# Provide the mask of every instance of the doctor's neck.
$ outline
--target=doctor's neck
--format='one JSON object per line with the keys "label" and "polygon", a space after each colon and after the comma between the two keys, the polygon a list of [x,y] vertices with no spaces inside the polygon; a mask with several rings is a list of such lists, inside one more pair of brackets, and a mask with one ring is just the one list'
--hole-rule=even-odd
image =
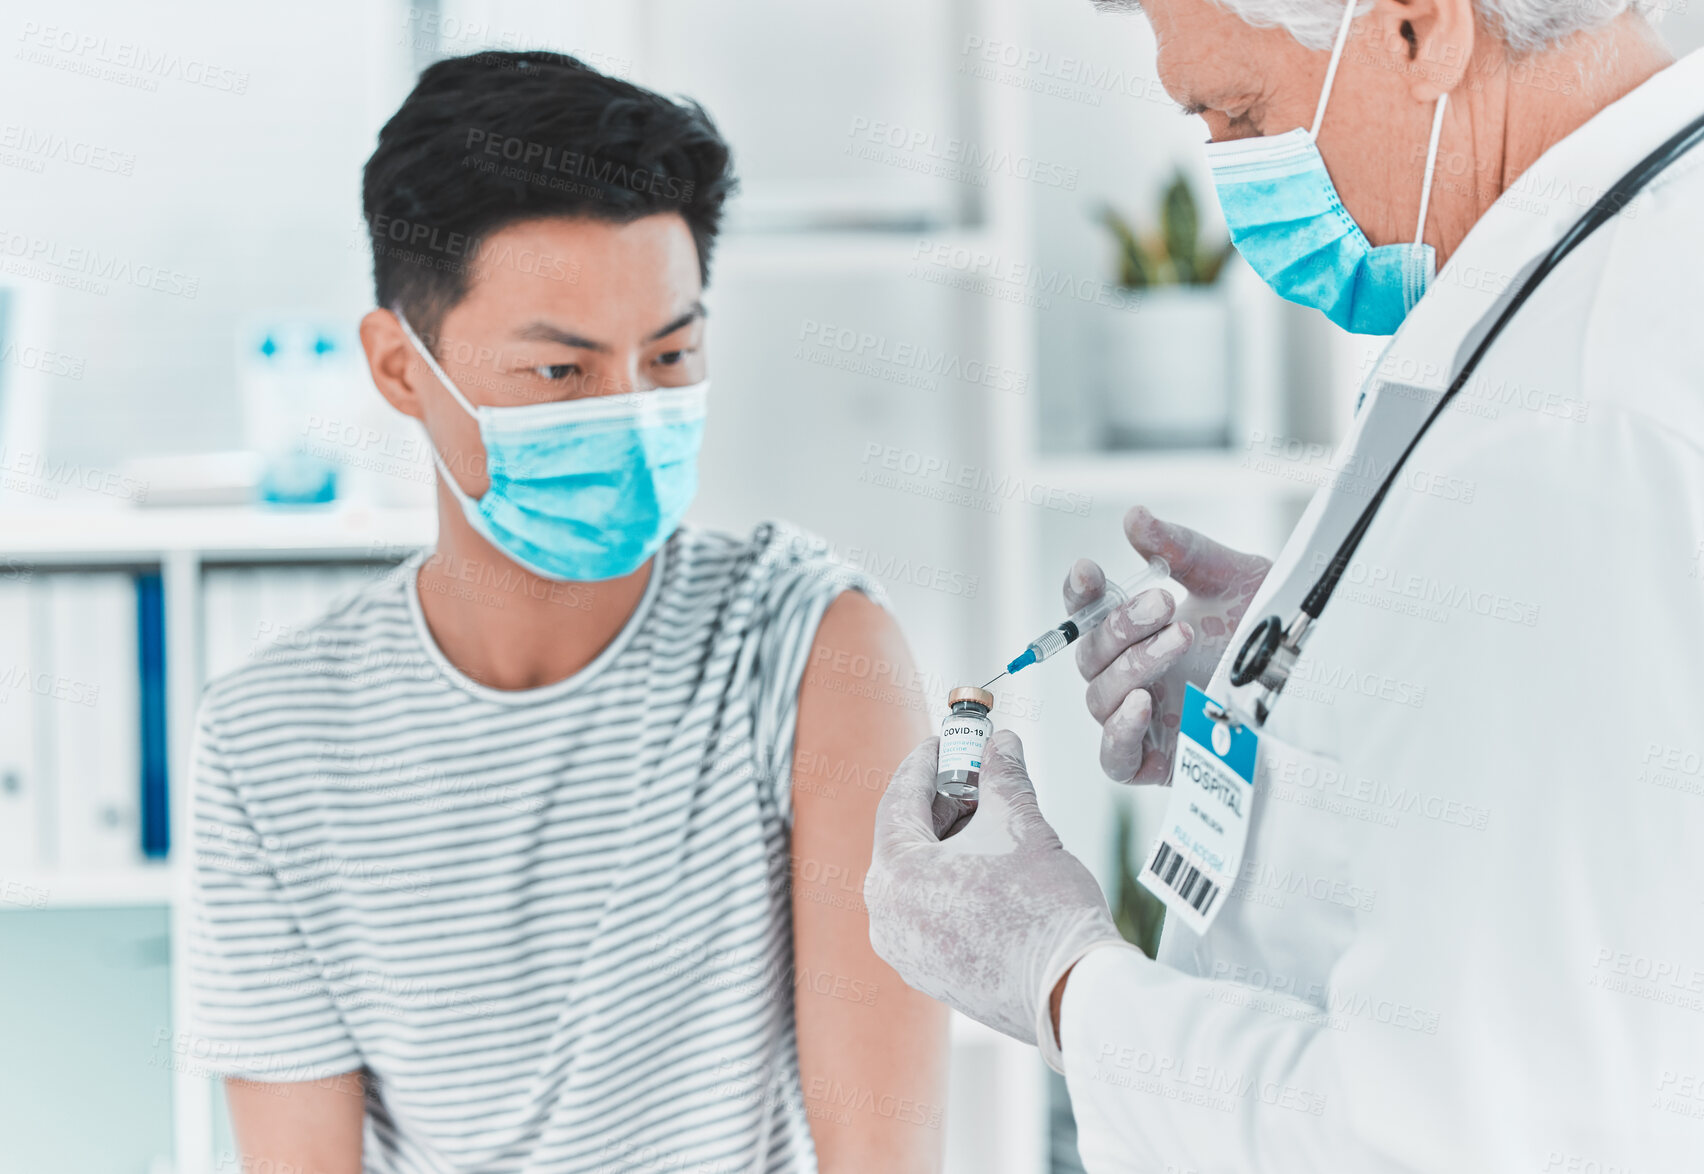
{"label": "doctor's neck", "polygon": [[1451,92],[1444,150],[1465,151],[1453,161],[1441,155],[1433,193],[1431,219],[1441,267],[1474,224],[1544,153],[1608,107],[1675,61],[1644,18],[1629,13],[1595,30],[1579,33],[1545,50],[1514,56],[1495,38],[1480,37],[1470,66]]}

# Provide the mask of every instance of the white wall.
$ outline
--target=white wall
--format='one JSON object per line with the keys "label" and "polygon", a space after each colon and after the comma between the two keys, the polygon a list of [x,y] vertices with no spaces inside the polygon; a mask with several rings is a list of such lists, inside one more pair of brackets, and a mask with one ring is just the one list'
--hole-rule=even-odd
{"label": "white wall", "polygon": [[[23,247],[58,262],[23,280],[24,287],[94,277],[96,292],[59,287],[51,346],[85,361],[82,377],[54,381],[47,441],[56,456],[101,463],[146,451],[177,452],[229,447],[238,442],[239,415],[233,387],[235,324],[248,313],[290,306],[353,315],[367,304],[367,259],[358,226],[359,171],[382,115],[400,99],[407,83],[403,27],[388,6],[313,0],[260,12],[199,0],[141,6],[102,0],[8,6],[8,64],[0,73],[0,110],[24,134],[103,149],[128,175],[49,156],[39,173],[16,166],[0,168],[8,260]],[[115,266],[104,279],[79,265],[73,251],[87,249]],[[163,269],[166,292],[145,285]]]}
{"label": "white wall", "polygon": [[[1,234],[8,260],[23,250],[50,263],[19,283],[44,291],[89,272],[67,256],[84,249],[133,276],[162,270],[193,298],[140,287],[119,275],[100,294],[58,287],[50,337],[30,340],[82,361],[81,377],[51,379],[50,448],[66,458],[107,463],[142,450],[173,452],[229,447],[239,438],[232,335],[246,314],[291,306],[354,315],[371,299],[358,218],[358,174],[378,126],[411,83],[411,11],[400,0],[355,4],[310,0],[269,11],[191,0],[142,7],[106,0],[9,5],[3,27],[12,48],[0,77],[0,106],[7,135],[51,136],[111,159],[128,173],[0,149]],[[887,120],[930,133],[951,134],[964,87],[1020,85],[1030,94],[1033,148],[1082,172],[1076,191],[1036,187],[1034,261],[1087,280],[1110,277],[1110,248],[1089,216],[1102,199],[1145,213],[1173,165],[1185,166],[1213,219],[1196,121],[1179,117],[1153,81],[1151,33],[1140,16],[1098,14],[1086,0],[1030,0],[1021,53],[1044,59],[985,81],[970,74],[993,35],[970,26],[975,45],[946,27],[953,4],[889,0],[836,11],[831,22],[783,0],[660,0],[654,5],[493,1],[446,4],[435,28],[453,52],[489,43],[547,45],[586,53],[598,65],[703,99],[733,138],[751,206],[772,207],[805,197],[938,210],[973,194],[844,157],[852,119]],[[1038,316],[1040,363],[1061,403],[1045,420],[1047,446],[1070,446],[1087,413],[1072,408],[1087,391],[1096,306],[1058,299]],[[1662,33],[1681,52],[1704,43],[1704,5],[1665,0]],[[118,63],[139,50],[151,64]]]}

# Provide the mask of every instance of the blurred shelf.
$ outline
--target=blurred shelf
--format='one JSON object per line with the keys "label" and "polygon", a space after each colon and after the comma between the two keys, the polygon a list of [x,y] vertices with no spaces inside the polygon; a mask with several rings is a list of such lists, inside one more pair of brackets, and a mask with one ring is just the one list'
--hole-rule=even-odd
{"label": "blurred shelf", "polygon": [[169,863],[159,862],[108,870],[37,871],[0,877],[0,912],[111,906],[168,905],[173,903],[177,876],[176,871]]}
{"label": "blurred shelf", "polygon": [[436,539],[436,512],[429,509],[386,509],[362,506],[303,507],[296,509],[249,506],[201,508],[147,508],[17,511],[0,513],[0,557],[26,563],[148,562],[174,551],[197,551],[207,560],[348,559],[392,557],[398,549],[428,546]]}
{"label": "blurred shelf", "polygon": [[1254,495],[1307,499],[1324,480],[1328,470],[1318,461],[1274,457],[1231,449],[1061,453],[1044,454],[1035,460],[1035,476],[1051,486],[1093,495],[1142,496],[1224,496],[1238,498]]}

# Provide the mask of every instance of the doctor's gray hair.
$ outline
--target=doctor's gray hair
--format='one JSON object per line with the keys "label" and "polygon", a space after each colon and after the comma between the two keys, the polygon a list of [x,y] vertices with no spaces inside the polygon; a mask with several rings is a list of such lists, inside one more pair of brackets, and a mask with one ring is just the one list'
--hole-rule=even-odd
{"label": "doctor's gray hair", "polygon": [[[1572,34],[1606,24],[1630,9],[1648,15],[1662,0],[1472,0],[1480,20],[1499,35],[1512,53],[1519,54],[1540,50]],[[1256,27],[1283,27],[1301,44],[1317,49],[1330,49],[1342,21],[1343,0],[1213,0]],[[1112,0],[1101,7],[1137,7],[1129,0]],[[1359,5],[1359,13],[1371,10],[1371,1]]]}

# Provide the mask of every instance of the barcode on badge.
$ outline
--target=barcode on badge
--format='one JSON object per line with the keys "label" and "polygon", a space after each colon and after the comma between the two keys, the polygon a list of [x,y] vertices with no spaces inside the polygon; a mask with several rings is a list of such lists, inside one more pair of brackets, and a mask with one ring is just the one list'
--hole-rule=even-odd
{"label": "barcode on badge", "polygon": [[1212,881],[1193,863],[1166,841],[1161,839],[1147,870],[1174,892],[1198,914],[1205,917],[1220,891],[1220,886]]}

